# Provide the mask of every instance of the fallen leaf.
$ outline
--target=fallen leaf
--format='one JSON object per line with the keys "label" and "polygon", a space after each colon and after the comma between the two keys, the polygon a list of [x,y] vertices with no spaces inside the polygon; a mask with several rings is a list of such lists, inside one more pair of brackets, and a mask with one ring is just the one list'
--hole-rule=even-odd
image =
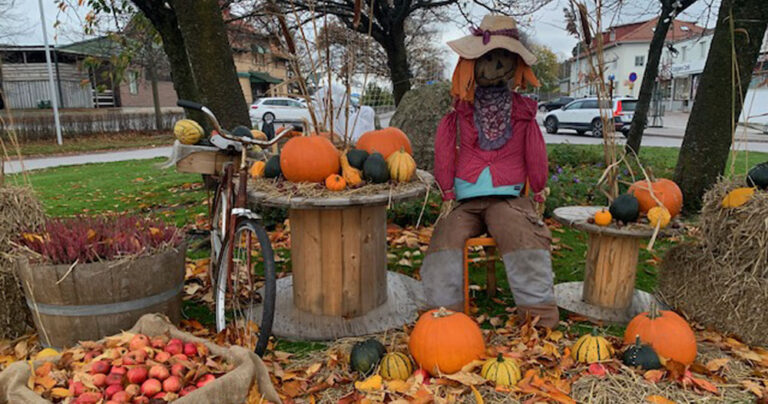
{"label": "fallen leaf", "polygon": [[56,387],[52,389],[51,390],[51,394],[52,398],[59,398],[59,399],[68,397],[70,396],[70,392],[68,388]]}
{"label": "fallen leaf", "polygon": [[713,359],[709,361],[705,364],[705,366],[709,371],[714,372],[715,372],[724,367],[730,360],[729,358],[725,357],[723,358]]}
{"label": "fallen leaf", "polygon": [[484,400],[482,396],[479,392],[474,386],[470,386],[471,389],[476,402],[476,404],[484,404]]}
{"label": "fallen leaf", "polygon": [[588,374],[600,377],[604,377],[607,373],[605,366],[599,363],[593,363],[589,365],[587,372]]}
{"label": "fallen leaf", "polygon": [[704,379],[689,376],[690,381],[697,387],[701,389],[709,392],[715,394],[719,394],[718,388],[712,383]]}
{"label": "fallen leaf", "polygon": [[386,382],[386,389],[393,392],[400,393],[406,393],[410,389],[411,385],[405,381],[396,379]]}
{"label": "fallen leaf", "polygon": [[486,380],[481,376],[475,373],[471,373],[461,371],[456,373],[448,375],[443,375],[442,378],[447,379],[458,382],[466,386],[471,386],[478,385],[486,383]]}
{"label": "fallen leaf", "polygon": [[310,378],[319,371],[322,366],[322,363],[318,362],[311,365],[307,368],[305,372],[307,378]]}
{"label": "fallen leaf", "polygon": [[763,398],[765,389],[759,384],[750,380],[743,380],[742,382],[741,380],[741,385],[747,390],[755,395],[759,398]]}
{"label": "fallen leaf", "polygon": [[656,369],[654,370],[649,370],[644,373],[643,377],[648,381],[653,383],[657,383],[662,380],[666,372],[664,370]]}
{"label": "fallen leaf", "polygon": [[659,404],[676,404],[675,402],[664,397],[659,395],[650,395],[645,398],[646,401],[650,403]]}
{"label": "fallen leaf", "polygon": [[357,390],[368,392],[380,390],[382,389],[382,377],[379,375],[373,375],[363,381],[358,381],[353,384]]}

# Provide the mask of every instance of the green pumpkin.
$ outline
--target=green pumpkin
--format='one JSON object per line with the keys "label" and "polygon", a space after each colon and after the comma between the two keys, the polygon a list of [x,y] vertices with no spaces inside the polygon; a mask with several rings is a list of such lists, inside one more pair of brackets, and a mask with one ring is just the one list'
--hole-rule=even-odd
{"label": "green pumpkin", "polygon": [[628,366],[633,367],[639,367],[645,370],[658,369],[662,367],[660,360],[657,354],[650,345],[642,344],[638,335],[635,344],[626,349],[623,356],[623,363]]}
{"label": "green pumpkin", "polygon": [[355,168],[362,170],[365,162],[369,155],[367,151],[358,149],[350,149],[347,153],[347,158],[350,165]]}
{"label": "green pumpkin", "polygon": [[366,375],[370,373],[375,369],[379,362],[386,352],[386,350],[380,342],[374,339],[370,339],[359,343],[358,343],[353,346],[350,356],[350,364],[352,369]]}
{"label": "green pumpkin", "polygon": [[366,159],[363,168],[363,174],[366,180],[373,183],[383,183],[389,181],[390,175],[386,161],[380,153],[374,152]]}
{"label": "green pumpkin", "polygon": [[748,172],[747,179],[747,184],[752,187],[756,187],[764,190],[768,188],[768,162],[763,162],[755,166]]}
{"label": "green pumpkin", "polygon": [[638,219],[639,213],[639,201],[633,194],[623,194],[616,198],[610,206],[609,211],[614,219],[627,223],[634,222]]}
{"label": "green pumpkin", "polygon": [[233,137],[234,136],[251,138],[253,136],[250,129],[244,126],[240,125],[236,126],[232,132]]}
{"label": "green pumpkin", "polygon": [[268,160],[265,166],[264,177],[269,178],[276,178],[282,175],[280,164],[280,155],[275,155]]}

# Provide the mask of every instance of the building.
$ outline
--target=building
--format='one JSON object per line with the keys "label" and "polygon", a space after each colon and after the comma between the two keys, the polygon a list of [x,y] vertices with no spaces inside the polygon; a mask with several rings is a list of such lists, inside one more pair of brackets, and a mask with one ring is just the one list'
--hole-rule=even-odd
{"label": "building", "polygon": [[[604,64],[604,78],[614,76],[614,95],[629,96],[637,97],[645,68],[646,59],[657,20],[655,19],[639,22],[614,26],[602,33]],[[569,86],[570,96],[579,97],[597,94],[591,65],[598,66],[597,59],[594,48],[597,41],[593,39],[592,48],[589,52],[577,47],[576,56],[570,59],[570,72],[568,86],[561,84],[561,88]],[[674,20],[665,40],[672,42],[699,36],[706,30],[692,22]]]}

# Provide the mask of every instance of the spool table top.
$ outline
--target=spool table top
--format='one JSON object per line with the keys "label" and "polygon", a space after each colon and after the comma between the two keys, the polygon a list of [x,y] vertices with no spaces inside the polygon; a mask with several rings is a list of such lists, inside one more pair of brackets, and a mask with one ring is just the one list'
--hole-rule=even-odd
{"label": "spool table top", "polygon": [[349,194],[336,197],[307,197],[291,195],[276,196],[260,190],[249,189],[248,196],[249,201],[265,206],[296,209],[335,209],[353,206],[370,206],[385,205],[391,202],[398,202],[423,196],[434,181],[434,177],[428,172],[421,170],[417,170],[417,178],[401,190],[395,190],[388,188],[374,194]]}
{"label": "spool table top", "polygon": [[[593,234],[607,235],[617,237],[651,238],[655,230],[649,226],[643,226],[635,224],[619,228],[613,225],[609,226],[600,226],[586,221],[590,218],[594,216],[595,213],[605,208],[604,207],[592,206],[567,206],[554,209],[553,218],[564,225]],[[664,235],[667,231],[663,230],[659,232],[659,236]]]}

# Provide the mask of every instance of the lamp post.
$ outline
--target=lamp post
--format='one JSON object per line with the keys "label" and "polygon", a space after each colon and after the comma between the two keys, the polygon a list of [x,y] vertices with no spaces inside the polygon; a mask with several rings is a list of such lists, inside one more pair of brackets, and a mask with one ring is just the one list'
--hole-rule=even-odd
{"label": "lamp post", "polygon": [[41,22],[46,60],[47,69],[49,81],[49,89],[52,100],[52,104],[58,145],[63,145],[61,127],[58,108],[58,97],[53,76],[53,70],[51,60],[51,53],[47,35],[46,23],[42,0],[38,0],[39,5]]}

